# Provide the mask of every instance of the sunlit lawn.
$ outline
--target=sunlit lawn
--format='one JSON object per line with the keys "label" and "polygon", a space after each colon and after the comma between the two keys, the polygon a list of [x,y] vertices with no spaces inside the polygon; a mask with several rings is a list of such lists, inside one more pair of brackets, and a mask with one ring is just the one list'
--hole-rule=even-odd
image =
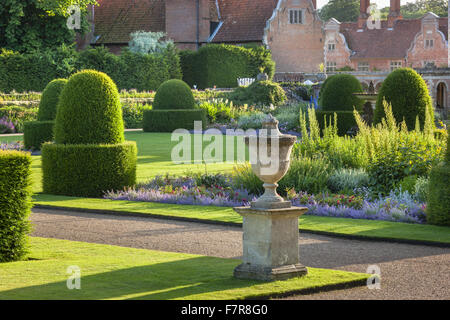
{"label": "sunlit lawn", "polygon": [[[326,286],[347,286],[364,285],[369,275],[342,271],[310,268],[307,276],[284,281],[266,282],[234,279],[233,270],[241,260],[209,257],[186,254],[164,252],[63,240],[36,238],[30,238],[31,250],[28,260],[8,263],[0,263],[0,299],[65,299],[156,299],[160,300],[173,299],[242,299],[254,297],[264,297],[306,290],[318,290]],[[69,266],[77,266],[81,272],[81,289],[67,289],[68,270]]]}

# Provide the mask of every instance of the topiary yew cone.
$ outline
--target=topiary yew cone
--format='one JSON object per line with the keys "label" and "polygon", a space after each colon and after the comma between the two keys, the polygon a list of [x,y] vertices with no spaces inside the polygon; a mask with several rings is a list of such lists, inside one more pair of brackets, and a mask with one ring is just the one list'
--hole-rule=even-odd
{"label": "topiary yew cone", "polygon": [[67,83],[67,79],[55,79],[48,84],[44,90],[41,97],[37,119],[39,121],[50,121],[55,120],[57,112],[57,108],[60,95],[64,88]]}
{"label": "topiary yew cone", "polygon": [[419,74],[415,70],[408,68],[401,68],[394,71],[385,79],[379,92],[376,107],[374,114],[374,124],[381,122],[385,115],[383,101],[385,101],[392,106],[392,111],[397,123],[401,123],[404,119],[409,130],[414,129],[416,124],[416,118],[419,117],[420,126],[423,130],[424,126],[426,112],[429,112],[430,118],[434,118],[432,103],[428,90],[427,84]]}
{"label": "topiary yew cone", "polygon": [[93,70],[84,70],[71,76],[60,97],[57,112],[55,130],[55,142],[58,144],[115,144],[124,142],[124,128],[119,93],[116,85],[109,76],[104,73]]}

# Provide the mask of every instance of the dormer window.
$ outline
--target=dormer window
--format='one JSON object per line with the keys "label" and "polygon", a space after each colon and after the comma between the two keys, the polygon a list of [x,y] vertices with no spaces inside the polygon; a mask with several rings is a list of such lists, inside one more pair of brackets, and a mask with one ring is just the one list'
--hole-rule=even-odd
{"label": "dormer window", "polygon": [[335,51],[336,47],[335,43],[328,43],[328,51],[333,52],[331,51]]}
{"label": "dormer window", "polygon": [[425,41],[425,48],[433,48],[434,46],[434,40],[432,39],[428,39],[426,40]]}
{"label": "dormer window", "polygon": [[303,24],[303,10],[299,9],[290,9],[289,12],[289,23],[292,24]]}

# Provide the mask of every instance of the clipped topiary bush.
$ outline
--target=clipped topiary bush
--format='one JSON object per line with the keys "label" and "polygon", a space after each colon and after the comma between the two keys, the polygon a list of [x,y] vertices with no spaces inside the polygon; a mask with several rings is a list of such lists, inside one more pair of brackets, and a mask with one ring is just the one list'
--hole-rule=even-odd
{"label": "clipped topiary bush", "polygon": [[[438,225],[450,226],[450,149],[450,138],[447,137],[447,149],[445,161],[432,168],[429,177],[427,200],[427,207],[426,211],[428,223]],[[450,129],[447,129],[449,133]]]}
{"label": "clipped topiary bush", "polygon": [[26,236],[30,229],[30,223],[28,219],[32,207],[31,198],[32,193],[31,186],[31,157],[28,153],[13,151],[0,151],[0,262],[16,261],[22,258],[26,252]]}
{"label": "clipped topiary bush", "polygon": [[60,97],[56,119],[55,130],[55,142],[59,144],[114,144],[124,142],[124,128],[119,94],[116,86],[109,76],[104,73],[93,70],[85,70],[71,76]]}
{"label": "clipped topiary bush", "polygon": [[37,119],[39,121],[50,121],[55,119],[56,117],[58,101],[61,93],[67,83],[67,79],[55,79],[48,84],[44,90],[41,97]]}
{"label": "clipped topiary bush", "polygon": [[362,100],[353,95],[352,93],[363,92],[362,86],[358,79],[352,75],[346,74],[337,74],[328,78],[323,85],[320,94],[320,101],[319,101],[323,111],[353,111],[354,108],[360,112],[364,103]]}
{"label": "clipped topiary bush", "polygon": [[39,150],[44,142],[53,141],[53,132],[59,99],[61,93],[67,83],[67,79],[55,79],[48,84],[42,94],[37,115],[37,121],[29,122],[24,123],[24,145],[27,150]]}
{"label": "clipped topiary bush", "polygon": [[169,110],[190,109],[194,109],[195,105],[195,100],[192,92],[190,88],[184,81],[176,79],[172,79],[165,82],[158,88],[153,104],[153,110]]}
{"label": "clipped topiary bush", "polygon": [[383,100],[392,105],[392,112],[397,122],[399,123],[405,120],[408,129],[411,130],[415,128],[416,118],[419,117],[420,127],[424,129],[425,115],[427,111],[433,120],[434,119],[432,101],[426,83],[418,73],[412,69],[408,68],[401,68],[392,72],[384,81],[380,90],[374,114],[374,124],[379,123],[385,117]]}
{"label": "clipped topiary bush", "polygon": [[45,193],[66,195],[73,196],[98,197],[107,191],[118,190],[136,183],[137,148],[135,142],[124,142],[124,129],[119,95],[116,85],[106,74],[91,70],[85,70],[72,76],[63,91],[59,102],[55,127],[55,143],[44,144],[42,150],[43,188]]}
{"label": "clipped topiary bush", "polygon": [[202,109],[194,109],[192,110],[145,110],[143,117],[143,128],[144,132],[172,132],[177,129],[185,129],[190,130],[194,129],[194,121],[202,121],[202,128],[205,128],[207,120],[206,114],[206,110]]}
{"label": "clipped topiary bush", "polygon": [[24,145],[25,149],[30,150],[40,150],[43,143],[53,141],[53,132],[55,121],[34,121],[32,122],[26,122],[24,125]]}

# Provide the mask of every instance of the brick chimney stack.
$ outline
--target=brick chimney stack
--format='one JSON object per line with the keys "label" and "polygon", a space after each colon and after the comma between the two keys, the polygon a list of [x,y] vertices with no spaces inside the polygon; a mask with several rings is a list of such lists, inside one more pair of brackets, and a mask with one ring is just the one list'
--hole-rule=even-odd
{"label": "brick chimney stack", "polygon": [[360,14],[358,20],[358,27],[359,29],[363,29],[366,26],[367,20],[369,16],[368,11],[369,6],[370,8],[370,0],[360,0]]}
{"label": "brick chimney stack", "polygon": [[395,21],[399,20],[403,18],[401,14],[401,9],[400,0],[390,0],[390,12],[388,16],[388,27],[391,28],[394,26],[395,22]]}

